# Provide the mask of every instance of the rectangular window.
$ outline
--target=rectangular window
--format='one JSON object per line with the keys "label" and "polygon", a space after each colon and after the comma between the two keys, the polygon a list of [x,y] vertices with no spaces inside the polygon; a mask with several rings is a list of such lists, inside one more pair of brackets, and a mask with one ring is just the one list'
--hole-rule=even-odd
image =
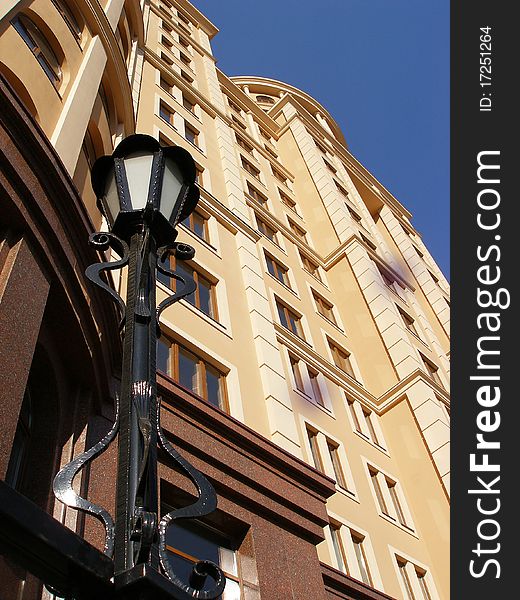
{"label": "rectangular window", "polygon": [[190,58],[185,54],[182,52],[180,52],[180,59],[182,63],[190,68],[191,68],[191,58]]}
{"label": "rectangular window", "polygon": [[245,124],[233,114],[231,116],[231,120],[242,129],[245,131],[247,128]]}
{"label": "rectangular window", "polygon": [[363,536],[358,535],[351,530],[351,535],[357,562],[360,570],[362,581],[368,585],[372,586],[372,580],[369,569],[363,544],[364,540]]}
{"label": "rectangular window", "polygon": [[327,445],[333,468],[337,484],[344,489],[348,489],[346,480],[341,463],[339,452],[339,446],[327,438]]}
{"label": "rectangular window", "polygon": [[334,181],[334,182],[339,193],[347,198],[349,195],[346,189],[342,186],[335,180]]}
{"label": "rectangular window", "polygon": [[329,527],[331,535],[333,548],[337,564],[337,568],[344,573],[348,574],[347,565],[345,558],[345,554],[340,534],[340,527],[336,525],[330,524]]}
{"label": "rectangular window", "polygon": [[306,243],[307,242],[306,235],[306,231],[290,219],[288,219],[289,226],[292,232],[302,241]]}
{"label": "rectangular window", "polygon": [[344,350],[334,343],[328,339],[329,346],[333,359],[335,365],[343,371],[355,379],[354,371],[350,359],[350,353]]}
{"label": "rectangular window", "polygon": [[392,502],[394,506],[399,521],[401,525],[408,526],[407,524],[399,498],[396,488],[396,482],[391,481],[387,478],[385,478]]}
{"label": "rectangular window", "polygon": [[257,179],[260,179],[260,170],[258,169],[248,161],[242,156],[241,157],[241,163],[243,168],[250,174]]}
{"label": "rectangular window", "polygon": [[[396,556],[397,563],[402,582],[406,592],[406,596],[408,600],[432,600],[432,596],[427,581],[427,571],[421,568],[407,560],[399,556]],[[420,590],[420,596],[414,593],[414,587]],[[417,583],[417,588],[412,583],[412,577]]]}
{"label": "rectangular window", "polygon": [[313,140],[316,146],[323,154],[327,154],[327,150],[323,144],[314,138],[313,139]]}
{"label": "rectangular window", "polygon": [[377,249],[376,244],[365,235],[364,234],[360,232],[359,234],[362,239],[372,250],[376,250]]}
{"label": "rectangular window", "polygon": [[420,337],[416,328],[414,319],[404,311],[398,306],[397,307],[398,311],[407,329],[412,332],[415,336]]}
{"label": "rectangular window", "polygon": [[300,370],[300,360],[291,355],[289,355],[290,364],[293,375],[295,381],[296,389],[304,394],[305,392],[304,384]]}
{"label": "rectangular window", "polygon": [[190,51],[191,47],[190,43],[186,40],[183,36],[179,35],[179,44],[187,50]]}
{"label": "rectangular window", "polygon": [[258,190],[248,182],[247,183],[247,192],[251,198],[252,198],[264,206],[267,202],[267,197]]}
{"label": "rectangular window", "polygon": [[201,187],[203,187],[203,181],[204,179],[203,175],[204,169],[198,165],[196,163],[196,171],[195,182]]}
{"label": "rectangular window", "polygon": [[288,268],[282,265],[275,259],[271,256],[265,252],[265,257],[267,265],[268,270],[271,275],[277,279],[282,283],[288,287],[290,287],[290,284],[288,274]]}
{"label": "rectangular window", "polygon": [[173,110],[168,107],[165,103],[161,101],[160,103],[159,112],[159,116],[167,123],[172,126],[174,126],[174,114]]}
{"label": "rectangular window", "polygon": [[362,218],[359,214],[346,203],[345,204],[345,205],[352,219],[356,221],[359,224],[361,224]]}
{"label": "rectangular window", "polygon": [[318,441],[318,436],[317,432],[307,427],[306,430],[311,452],[312,457],[315,468],[320,471],[324,473],[323,465],[320,454],[319,450]]}
{"label": "rectangular window", "polygon": [[271,166],[272,172],[276,179],[285,185],[289,184],[288,183],[288,180],[286,176],[273,166]]}
{"label": "rectangular window", "polygon": [[197,130],[187,123],[185,123],[185,137],[189,142],[198,147],[198,143],[199,133]]}
{"label": "rectangular window", "polygon": [[227,99],[229,104],[230,108],[240,115],[242,115],[242,111],[240,107],[228,97]]}
{"label": "rectangular window", "polygon": [[438,372],[439,368],[433,363],[423,355],[420,353],[421,358],[428,374],[439,386],[443,387],[443,384]]}
{"label": "rectangular window", "polygon": [[406,561],[402,561],[398,559],[398,564],[399,570],[406,593],[409,600],[417,600],[414,595],[410,580],[406,568]]}
{"label": "rectangular window", "polygon": [[195,103],[189,98],[184,94],[182,96],[182,102],[185,109],[186,109],[193,114],[195,114]]}
{"label": "rectangular window", "polygon": [[276,304],[279,317],[281,325],[302,339],[305,339],[303,334],[303,330],[301,322],[301,317],[297,315],[290,309],[284,304],[283,304],[278,300],[276,300]]}
{"label": "rectangular window", "polygon": [[300,253],[300,256],[302,261],[303,267],[306,271],[317,279],[321,282],[322,281],[320,276],[319,269],[318,265],[304,254]]}
{"label": "rectangular window", "polygon": [[174,61],[163,52],[161,52],[161,58],[164,62],[170,66],[172,66]]}
{"label": "rectangular window", "polygon": [[[232,543],[228,539],[211,529],[197,522],[176,520],[167,530],[166,541],[166,548],[168,555],[168,561],[177,576],[187,585],[194,565],[201,560],[209,560],[221,567],[226,578],[225,591],[222,598],[232,600],[240,598],[242,587],[238,572],[238,566],[236,552]],[[166,513],[172,510],[165,507],[162,512]]]}
{"label": "rectangular window", "polygon": [[273,228],[257,215],[255,214],[256,219],[257,223],[258,229],[261,233],[269,239],[276,244],[278,244],[277,239],[276,232]]}
{"label": "rectangular window", "polygon": [[355,409],[355,402],[347,399],[347,402],[352,419],[354,423],[354,426],[357,432],[362,433],[363,433],[359,419]]}
{"label": "rectangular window", "polygon": [[165,36],[161,36],[161,44],[167,48],[171,51],[171,50],[173,46],[173,42],[172,42],[167,38]]}
{"label": "rectangular window", "polygon": [[364,407],[363,406],[362,410],[365,420],[368,429],[372,440],[376,445],[381,446],[372,420],[373,418],[373,413],[369,410]]}
{"label": "rectangular window", "polygon": [[250,154],[253,154],[253,149],[254,149],[252,145],[239,135],[235,134],[236,140],[238,145],[243,149]]}
{"label": "rectangular window", "polygon": [[278,189],[278,192],[280,196],[280,198],[283,204],[295,212],[296,212],[296,202],[290,198],[287,194]]}
{"label": "rectangular window", "polygon": [[160,78],[160,87],[169,94],[171,95],[173,90],[173,87],[171,83],[162,76]]}
{"label": "rectangular window", "polygon": [[336,324],[335,317],[333,311],[333,305],[317,294],[313,290],[312,292],[317,308],[318,312],[328,320],[335,324]]}
{"label": "rectangular window", "polygon": [[173,341],[169,343],[162,337],[158,345],[158,358],[157,365],[158,369],[164,371],[182,386],[192,391],[213,405],[228,412],[228,407],[225,374],[213,365],[190,350],[178,343]]}
{"label": "rectangular window", "polygon": [[376,496],[381,510],[384,514],[388,515],[388,511],[381,487],[377,475],[378,475],[378,471],[369,467],[369,472]]}
{"label": "rectangular window", "polygon": [[[185,297],[185,300],[200,310],[205,314],[215,320],[218,320],[218,316],[216,298],[215,284],[193,267],[183,261],[176,261],[173,257],[171,260],[173,270],[181,276],[185,275],[193,278],[197,287],[193,293]],[[175,291],[175,279],[171,279],[171,286]]]}
{"label": "rectangular window", "polygon": [[337,172],[337,169],[328,161],[324,159],[323,160],[328,170],[334,174],[338,173]]}
{"label": "rectangular window", "polygon": [[181,68],[181,78],[189,84],[193,84],[194,80],[194,79],[183,70]]}
{"label": "rectangular window", "polygon": [[209,242],[208,225],[208,218],[196,211],[195,211],[190,214],[187,220],[183,222],[192,232],[204,241]]}
{"label": "rectangular window", "polygon": [[312,367],[307,367],[310,382],[312,391],[313,397],[316,403],[323,407],[325,407],[324,399],[323,398],[318,379],[318,372],[311,368]]}

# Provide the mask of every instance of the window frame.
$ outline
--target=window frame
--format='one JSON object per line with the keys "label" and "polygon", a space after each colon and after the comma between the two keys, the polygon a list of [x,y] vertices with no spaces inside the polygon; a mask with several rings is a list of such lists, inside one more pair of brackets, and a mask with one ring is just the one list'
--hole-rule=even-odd
{"label": "window frame", "polygon": [[338,324],[334,312],[334,305],[324,298],[314,290],[311,287],[311,291],[316,307],[318,315],[319,314],[338,328]]}
{"label": "window frame", "polygon": [[[275,296],[275,302],[280,323],[282,326],[300,339],[306,341],[305,339],[302,321],[302,316],[297,314],[296,312],[281,300]],[[280,313],[280,308],[284,316],[286,324],[284,324]],[[294,323],[294,329],[288,326],[290,323]]]}
{"label": "window frame", "polygon": [[[264,255],[268,271],[270,275],[276,279],[285,286],[290,289],[292,289],[290,283],[289,272],[289,268],[284,265],[282,265],[279,261],[266,251],[264,249]],[[273,270],[271,271],[270,265]]]}

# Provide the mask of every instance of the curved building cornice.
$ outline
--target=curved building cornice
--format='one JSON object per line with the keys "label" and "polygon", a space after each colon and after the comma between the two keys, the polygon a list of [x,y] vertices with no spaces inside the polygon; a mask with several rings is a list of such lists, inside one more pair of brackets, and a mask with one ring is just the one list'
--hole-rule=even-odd
{"label": "curved building cornice", "polygon": [[334,137],[342,144],[347,147],[346,141],[344,135],[339,126],[327,110],[315,99],[305,92],[289,84],[274,79],[255,76],[234,76],[229,79],[239,87],[243,88],[247,86],[250,95],[259,94],[264,94],[279,98],[285,93],[289,94],[298,99],[299,103],[315,117],[317,114],[321,116],[329,126]]}

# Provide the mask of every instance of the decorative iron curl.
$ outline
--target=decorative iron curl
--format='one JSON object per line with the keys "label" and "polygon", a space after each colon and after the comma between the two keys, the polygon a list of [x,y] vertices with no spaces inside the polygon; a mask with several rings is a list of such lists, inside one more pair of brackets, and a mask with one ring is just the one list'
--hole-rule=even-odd
{"label": "decorative iron curl", "polygon": [[184,243],[175,243],[170,246],[163,246],[157,249],[157,270],[167,276],[181,282],[183,285],[181,289],[177,286],[176,292],[161,302],[157,307],[156,314],[157,327],[159,327],[159,321],[161,313],[169,306],[192,293],[196,290],[196,284],[192,277],[185,275],[180,275],[167,268],[164,263],[170,254],[174,254],[179,260],[188,260],[194,257],[195,253],[195,249],[189,245]]}
{"label": "decorative iron curl", "polygon": [[118,304],[121,314],[121,318],[118,329],[122,330],[125,322],[126,309],[124,301],[116,291],[100,278],[100,273],[105,270],[113,270],[122,268],[128,263],[129,257],[129,248],[125,241],[111,233],[107,232],[95,232],[89,236],[88,244],[100,251],[105,251],[111,248],[121,257],[120,260],[108,262],[96,263],[91,265],[86,269],[85,274],[89,280],[109,293],[113,300]]}
{"label": "decorative iron curl", "polygon": [[111,558],[114,548],[114,540],[115,532],[114,521],[108,512],[102,507],[91,502],[77,494],[72,487],[72,482],[77,474],[87,463],[103,453],[114,438],[118,430],[119,424],[119,399],[116,395],[116,412],[114,424],[108,433],[96,444],[86,451],[81,454],[61,469],[54,478],[53,487],[54,494],[57,499],[67,506],[90,514],[102,521],[105,528],[105,540],[104,553]]}
{"label": "decorative iron curl", "polygon": [[[168,441],[162,429],[160,422],[160,400],[158,400],[157,432],[161,446],[194,483],[200,496],[193,505],[174,510],[164,515],[159,524],[159,555],[162,568],[170,580],[186,594],[186,598],[193,598],[201,600],[213,600],[217,598],[223,593],[226,581],[225,576],[221,568],[211,561],[199,561],[193,567],[188,584],[180,580],[174,572],[169,562],[166,547],[166,534],[168,526],[176,519],[199,518],[212,512],[217,508],[217,497],[214,488],[204,475],[192,466]],[[210,590],[201,590],[208,575],[216,582]]]}

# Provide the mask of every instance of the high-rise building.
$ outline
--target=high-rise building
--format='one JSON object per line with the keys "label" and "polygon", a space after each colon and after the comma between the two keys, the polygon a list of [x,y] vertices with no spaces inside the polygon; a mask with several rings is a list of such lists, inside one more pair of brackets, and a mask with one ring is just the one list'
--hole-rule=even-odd
{"label": "high-rise building", "polygon": [[[228,578],[225,599],[300,600],[336,598],[443,600],[449,598],[449,285],[411,223],[411,214],[349,151],[344,135],[324,106],[291,84],[260,77],[228,77],[217,68],[210,43],[219,30],[186,0],[6,0],[0,7],[0,348],[1,398],[0,475],[9,485],[101,551],[104,533],[98,522],[54,500],[51,480],[60,467],[101,439],[112,426],[120,366],[120,340],[116,310],[84,277],[84,268],[100,259],[87,244],[88,234],[104,227],[89,180],[94,159],[111,152],[123,138],[137,131],[188,150],[196,161],[201,198],[196,211],[179,228],[179,238],[196,248],[195,259],[176,267],[195,276],[197,292],[163,312],[157,360],[163,424],[173,444],[213,482],[219,497],[219,509],[207,522],[186,526],[170,545],[171,560],[178,566],[204,557],[219,560]],[[50,597],[45,562],[16,554],[7,526],[0,523],[2,599]],[[112,446],[75,479],[78,492],[113,512],[116,453]],[[161,504],[179,507],[195,496],[191,484],[161,456]],[[170,281],[163,277],[158,284],[159,301],[171,293]],[[113,285],[121,291],[126,279],[114,272]]]}

